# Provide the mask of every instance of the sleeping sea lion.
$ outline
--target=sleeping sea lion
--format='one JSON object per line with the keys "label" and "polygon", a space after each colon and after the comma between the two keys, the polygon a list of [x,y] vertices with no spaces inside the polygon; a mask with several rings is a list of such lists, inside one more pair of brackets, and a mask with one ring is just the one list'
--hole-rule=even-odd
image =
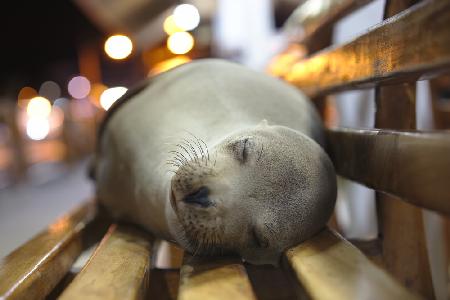
{"label": "sleeping sea lion", "polygon": [[142,226],[156,236],[176,243],[192,254],[236,253],[246,261],[257,264],[277,264],[282,251],[307,239],[324,227],[332,212],[336,196],[336,177],[332,163],[323,148],[324,136],[321,120],[308,99],[298,90],[280,80],[233,63],[214,59],[204,59],[183,65],[159,75],[116,103],[109,113],[101,129],[94,171],[99,201],[117,218],[122,218]]}

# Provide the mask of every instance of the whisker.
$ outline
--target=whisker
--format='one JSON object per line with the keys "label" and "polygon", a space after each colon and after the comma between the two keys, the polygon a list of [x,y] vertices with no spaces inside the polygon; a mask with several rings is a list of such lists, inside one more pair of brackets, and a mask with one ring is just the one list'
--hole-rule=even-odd
{"label": "whisker", "polygon": [[194,156],[195,156],[195,160],[198,164],[199,163],[198,160],[198,155],[196,151],[195,150],[195,149],[189,141],[185,139],[183,139],[183,140],[191,150],[192,151]]}
{"label": "whisker", "polygon": [[210,160],[209,150],[207,145],[202,138],[201,140],[200,138],[201,143],[202,142],[205,147],[207,154],[207,161],[211,161]]}
{"label": "whisker", "polygon": [[207,161],[205,155],[205,153],[197,137],[193,135],[194,139],[193,141],[195,145],[196,145],[199,150],[201,157],[202,161],[206,160],[206,164],[207,166]]}
{"label": "whisker", "polygon": [[176,157],[177,158],[181,160],[181,162],[182,160],[184,165],[186,163],[187,165],[188,161],[187,159],[181,152],[174,150],[173,151],[169,151],[169,153],[173,153]]}
{"label": "whisker", "polygon": [[181,144],[177,144],[177,146],[181,148],[186,152],[189,157],[190,157],[191,161],[194,160],[189,151]]}

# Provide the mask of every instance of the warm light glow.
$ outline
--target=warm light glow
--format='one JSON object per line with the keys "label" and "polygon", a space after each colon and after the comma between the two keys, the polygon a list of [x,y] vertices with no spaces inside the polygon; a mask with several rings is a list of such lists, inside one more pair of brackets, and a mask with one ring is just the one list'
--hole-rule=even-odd
{"label": "warm light glow", "polygon": [[195,28],[199,25],[200,20],[200,16],[198,11],[196,7],[192,5],[188,4],[181,4],[176,7],[173,13],[174,22],[176,26],[186,31],[191,30]]}
{"label": "warm light glow", "polygon": [[172,53],[177,54],[185,54],[191,50],[194,46],[194,39],[191,34],[190,34],[186,32],[176,32],[168,37],[167,42],[167,47]]}
{"label": "warm light glow", "polygon": [[100,102],[100,96],[107,88],[108,87],[100,83],[94,83],[92,86],[90,94],[90,99],[93,104],[98,107],[101,107]]}
{"label": "warm light glow", "polygon": [[294,64],[305,56],[307,52],[304,47],[296,44],[293,44],[284,51],[275,57],[269,62],[268,66],[267,71],[274,76],[279,77],[283,77],[288,74]]}
{"label": "warm light glow", "polygon": [[117,60],[123,59],[129,56],[131,53],[133,49],[133,45],[131,39],[124,35],[113,35],[106,40],[104,47],[104,49],[108,56],[114,59],[119,59]]}
{"label": "warm light glow", "polygon": [[69,81],[68,86],[68,91],[70,95],[74,98],[78,99],[82,99],[86,97],[89,93],[91,89],[91,85],[89,80],[85,77],[81,76],[76,76]]}
{"label": "warm light glow", "polygon": [[181,56],[176,56],[172,58],[163,61],[157,64],[153,67],[149,73],[149,76],[153,76],[160,73],[167,71],[175,67],[180,65],[191,61],[191,60],[188,56],[180,55]]}
{"label": "warm light glow", "polygon": [[172,33],[178,32],[185,31],[185,30],[175,24],[173,15],[169,15],[165,20],[163,24],[163,28],[165,32],[169,35],[174,34]]}
{"label": "warm light glow", "polygon": [[52,130],[61,126],[62,126],[64,119],[64,113],[63,109],[58,106],[53,106],[51,114],[49,119],[50,125],[50,126]]}
{"label": "warm light glow", "polygon": [[19,91],[18,98],[18,103],[19,107],[25,109],[30,99],[37,96],[38,94],[36,90],[30,87],[24,87]]}
{"label": "warm light glow", "polygon": [[126,93],[127,89],[128,88],[122,87],[115,87],[105,90],[100,96],[100,103],[102,107],[106,110],[108,110],[112,105],[117,100]]}
{"label": "warm light glow", "polygon": [[35,97],[30,100],[27,106],[27,114],[29,118],[46,118],[50,116],[52,106],[49,100],[43,97],[37,96],[39,97]]}
{"label": "warm light glow", "polygon": [[45,118],[39,117],[33,117],[28,119],[26,128],[26,132],[29,138],[35,140],[41,140],[45,138],[49,134],[50,128],[49,120]]}

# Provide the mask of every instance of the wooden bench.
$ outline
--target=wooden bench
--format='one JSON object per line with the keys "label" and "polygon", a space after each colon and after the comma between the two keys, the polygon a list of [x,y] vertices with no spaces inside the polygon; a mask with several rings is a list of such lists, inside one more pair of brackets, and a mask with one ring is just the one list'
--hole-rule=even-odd
{"label": "wooden bench", "polygon": [[[262,266],[249,266],[236,257],[211,258],[184,256],[180,269],[162,269],[154,267],[158,255],[157,242],[139,229],[127,224],[113,224],[98,211],[95,201],[89,201],[53,224],[0,262],[0,299],[35,299],[59,297],[63,299],[134,299],[141,298],[164,299],[308,299],[405,299],[434,298],[423,230],[421,207],[436,211],[448,217],[450,211],[450,135],[447,131],[423,132],[414,130],[415,118],[415,81],[424,76],[430,78],[450,69],[450,0],[424,1],[412,6],[414,1],[386,1],[385,21],[354,40],[338,47],[329,47],[331,28],[337,20],[371,1],[339,0],[319,14],[297,24],[291,19],[287,26],[304,25],[306,34],[294,42],[308,48],[307,57],[301,56],[295,47],[279,55],[275,62],[277,75],[305,91],[321,109],[324,104],[324,96],[338,91],[369,87],[376,87],[376,129],[328,129],[329,152],[338,174],[382,192],[377,197],[381,235],[373,245],[380,245],[379,259],[373,256],[373,252],[366,251],[367,255],[341,236],[336,229],[327,228],[311,239],[284,252],[281,269]],[[71,267],[83,251],[102,239],[80,272]],[[306,2],[297,9],[305,9]]]}

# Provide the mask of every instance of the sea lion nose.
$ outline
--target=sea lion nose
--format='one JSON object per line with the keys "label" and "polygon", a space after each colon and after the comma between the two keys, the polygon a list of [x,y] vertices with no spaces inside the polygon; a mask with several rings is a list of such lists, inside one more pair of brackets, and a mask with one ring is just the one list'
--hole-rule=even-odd
{"label": "sea lion nose", "polygon": [[209,193],[209,189],[208,188],[203,186],[204,187],[201,187],[196,191],[190,194],[183,198],[183,202],[190,204],[195,204],[199,205],[203,207],[207,207],[212,205],[212,203],[208,197]]}

